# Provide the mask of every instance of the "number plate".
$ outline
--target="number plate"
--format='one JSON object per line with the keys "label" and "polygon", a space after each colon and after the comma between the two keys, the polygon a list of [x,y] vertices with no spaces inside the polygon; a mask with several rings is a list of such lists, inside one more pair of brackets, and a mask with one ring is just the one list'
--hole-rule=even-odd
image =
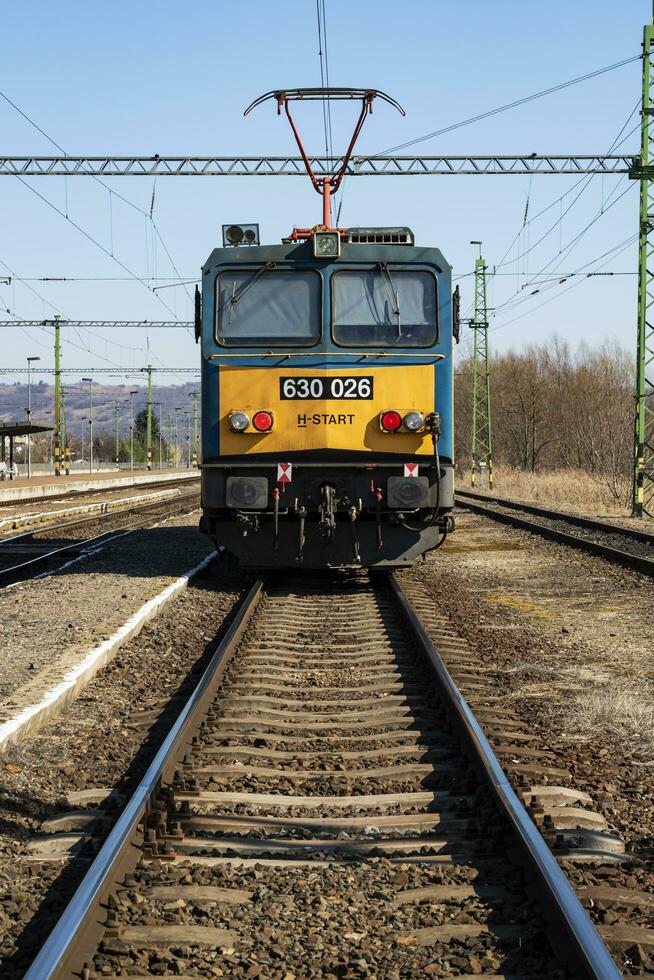
{"label": "number plate", "polygon": [[321,376],[293,377],[280,377],[280,400],[319,400],[323,399],[342,400],[371,400],[373,396],[373,376],[339,376],[329,377]]}

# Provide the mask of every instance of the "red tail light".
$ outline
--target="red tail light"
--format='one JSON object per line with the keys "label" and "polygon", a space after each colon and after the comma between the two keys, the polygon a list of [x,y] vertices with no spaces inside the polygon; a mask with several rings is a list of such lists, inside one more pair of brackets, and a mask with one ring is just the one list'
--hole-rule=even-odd
{"label": "red tail light", "polygon": [[272,430],[273,424],[273,417],[271,413],[267,411],[258,411],[253,415],[252,424],[255,430],[259,432],[267,432]]}
{"label": "red tail light", "polygon": [[390,432],[394,432],[400,429],[402,422],[402,417],[400,413],[394,410],[390,410],[381,413],[380,418],[380,423],[383,430]]}

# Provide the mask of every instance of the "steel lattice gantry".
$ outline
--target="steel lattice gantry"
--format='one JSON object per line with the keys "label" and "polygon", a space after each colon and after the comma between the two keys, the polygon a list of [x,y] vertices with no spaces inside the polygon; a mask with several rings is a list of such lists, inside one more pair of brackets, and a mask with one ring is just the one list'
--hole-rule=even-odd
{"label": "steel lattice gantry", "polygon": [[[140,328],[193,329],[193,321],[170,320],[166,321],[131,320],[67,320],[59,318],[60,327],[87,328],[91,329],[108,328]],[[31,320],[16,318],[12,320],[0,320],[0,328],[16,327],[25,328],[31,328],[49,326],[54,326],[56,321],[52,319]]]}
{"label": "steel lattice gantry", "polygon": [[490,371],[488,352],[488,327],[485,259],[480,256],[475,262],[474,285],[475,292],[474,317],[471,323],[473,330],[472,395],[472,443],[471,447],[472,463],[472,486],[476,487],[478,479],[480,488],[493,488],[492,461]]}
{"label": "steel lattice gantry", "polygon": [[[0,156],[0,176],[98,176],[102,177],[135,176],[306,176],[305,165],[301,157],[285,156],[273,157],[161,156],[156,154],[152,156]],[[532,153],[521,155],[401,156],[372,155],[352,157],[346,171],[347,176],[458,175],[492,175],[541,174],[545,175],[614,174],[633,173],[636,163],[631,155],[541,155]],[[329,175],[338,170],[344,158],[308,157],[315,175]]]}
{"label": "steel lattice gantry", "polygon": [[654,71],[652,42],[654,38],[654,24],[645,26],[643,45],[643,76],[640,173],[640,200],[637,337],[635,437],[633,493],[633,515],[638,516],[654,511],[654,174],[652,170],[654,163]]}

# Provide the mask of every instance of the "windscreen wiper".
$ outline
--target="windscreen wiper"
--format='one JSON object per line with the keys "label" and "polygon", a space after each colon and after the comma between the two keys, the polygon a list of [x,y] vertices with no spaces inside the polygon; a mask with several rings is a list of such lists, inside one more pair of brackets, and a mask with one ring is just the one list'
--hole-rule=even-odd
{"label": "windscreen wiper", "polygon": [[400,309],[399,292],[395,287],[387,262],[379,262],[378,264],[386,283],[387,289],[390,295],[392,312],[397,317],[398,339],[402,337],[400,314]]}
{"label": "windscreen wiper", "polygon": [[229,315],[228,322],[231,323],[235,306],[250,289],[266,272],[276,268],[276,263],[272,261],[268,261],[260,268],[236,291],[236,282],[234,280],[232,294],[229,300]]}

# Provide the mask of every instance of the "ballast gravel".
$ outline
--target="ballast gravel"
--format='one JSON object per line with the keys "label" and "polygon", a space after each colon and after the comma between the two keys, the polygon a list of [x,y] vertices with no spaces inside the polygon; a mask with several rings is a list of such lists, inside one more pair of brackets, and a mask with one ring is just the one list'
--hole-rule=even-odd
{"label": "ballast gravel", "polygon": [[[179,705],[172,701],[166,722],[156,726],[154,718],[176,694],[184,692],[184,681],[206,664],[246,583],[240,574],[214,562],[142,629],[141,633],[121,648],[112,663],[98,674],[86,691],[57,719],[28,740],[10,748],[0,763],[0,974],[4,980],[18,980],[88,868],[99,838],[83,847],[78,857],[58,862],[40,861],[30,852],[30,842],[42,832],[43,821],[76,808],[69,794],[99,788],[98,801],[111,789],[115,796],[107,803],[86,804],[103,808],[107,821],[100,829],[104,834],[142,776]],[[180,563],[189,567],[193,560],[181,537],[174,535]],[[155,712],[145,726],[139,723],[141,712]],[[160,560],[172,567],[172,552]],[[133,575],[141,567],[134,558]],[[125,572],[124,589],[130,594]]]}
{"label": "ballast gravel", "polygon": [[[484,875],[471,868],[419,867],[378,858],[364,862],[335,862],[330,865],[287,870],[256,865],[252,868],[200,868],[190,865],[157,870],[156,878],[149,869],[137,869],[117,902],[116,915],[119,925],[147,925],[151,918],[173,924],[191,926],[211,925],[232,931],[237,937],[234,945],[211,950],[182,946],[125,951],[119,944],[106,939],[94,961],[95,969],[113,975],[121,968],[134,975],[144,972],[169,976],[228,977],[258,977],[273,980],[360,978],[391,980],[414,977],[438,977],[495,973],[504,965],[514,974],[542,976],[544,963],[550,980],[563,980],[542,932],[533,928],[535,906],[526,902],[514,869],[512,882],[491,872]],[[503,912],[513,923],[526,923],[522,945],[487,935],[422,945],[411,935],[413,930],[456,923],[472,925],[489,921],[489,908],[474,897],[466,901],[465,913],[444,903],[422,902],[393,903],[393,899],[405,890],[433,885],[458,885],[471,883],[504,885],[507,891]],[[135,903],[133,898],[163,880],[171,884],[211,885],[245,892],[250,896],[243,904],[146,901]]]}
{"label": "ballast gravel", "polygon": [[23,685],[33,685],[40,671],[51,670],[65,654],[68,663],[78,651],[80,661],[86,652],[113,634],[132,614],[176,579],[199,563],[212,550],[209,541],[197,528],[198,514],[192,513],[172,518],[159,517],[160,525],[132,532],[111,542],[95,553],[50,576],[0,589],[0,615],[2,642],[0,646],[0,723],[12,717],[29,701],[29,694],[20,690]]}
{"label": "ballast gravel", "polygon": [[[408,575],[423,585],[426,602],[438,601],[438,609],[478,655],[485,678],[495,677],[495,693],[525,724],[524,731],[540,736],[536,747],[554,752],[553,765],[571,770],[575,787],[589,793],[610,824],[626,840],[628,849],[645,862],[654,875],[654,742],[646,725],[623,729],[626,712],[651,705],[654,714],[654,583],[644,576],[518,530],[505,528],[479,516],[461,515],[452,542]],[[593,699],[603,699],[601,722],[592,725],[591,710]]]}

